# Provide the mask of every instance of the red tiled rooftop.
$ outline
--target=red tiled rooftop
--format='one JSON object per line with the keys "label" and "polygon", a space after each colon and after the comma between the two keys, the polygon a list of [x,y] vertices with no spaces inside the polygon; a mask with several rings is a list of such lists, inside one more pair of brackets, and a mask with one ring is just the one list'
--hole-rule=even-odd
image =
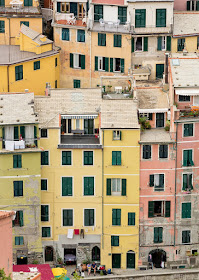
{"label": "red tiled rooftop", "polygon": [[124,5],[124,0],[92,0],[92,3],[104,4],[113,5]]}
{"label": "red tiled rooftop", "polygon": [[29,268],[32,267],[37,267],[38,270],[41,274],[41,280],[50,280],[54,277],[51,269],[49,265],[50,264],[42,264],[38,265],[32,264],[28,264],[30,265],[13,265],[13,272],[19,272],[21,271],[26,272],[30,272]]}
{"label": "red tiled rooftop", "polygon": [[[59,24],[67,25],[71,25],[73,24],[68,24],[68,21],[66,20],[57,20],[56,23]],[[82,25],[82,20],[76,20],[76,24],[75,22],[74,26],[86,26],[86,23],[83,23]]]}
{"label": "red tiled rooftop", "polygon": [[15,212],[13,211],[1,211],[0,209],[0,219],[2,219],[15,215]]}

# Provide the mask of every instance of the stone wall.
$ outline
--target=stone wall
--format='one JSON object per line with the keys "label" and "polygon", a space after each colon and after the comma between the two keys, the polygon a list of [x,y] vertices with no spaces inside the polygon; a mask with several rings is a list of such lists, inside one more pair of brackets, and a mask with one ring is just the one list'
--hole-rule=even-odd
{"label": "stone wall", "polygon": [[82,244],[78,244],[76,251],[76,254],[77,264],[82,263],[83,263],[84,260],[88,260],[92,261],[92,251],[93,247],[98,246],[100,249],[100,244],[92,243],[91,244],[85,243],[80,243]]}

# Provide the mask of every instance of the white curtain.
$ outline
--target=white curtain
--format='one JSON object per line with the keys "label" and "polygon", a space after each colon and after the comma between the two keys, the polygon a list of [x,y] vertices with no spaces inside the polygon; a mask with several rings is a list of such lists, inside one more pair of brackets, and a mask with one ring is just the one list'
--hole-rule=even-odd
{"label": "white curtain", "polygon": [[155,174],[154,177],[154,186],[159,186],[159,174]]}
{"label": "white curtain", "polygon": [[25,126],[25,138],[26,144],[34,144],[34,126]]}
{"label": "white curtain", "polygon": [[14,139],[14,127],[12,126],[6,126],[5,129],[5,140],[9,141],[13,141]]}

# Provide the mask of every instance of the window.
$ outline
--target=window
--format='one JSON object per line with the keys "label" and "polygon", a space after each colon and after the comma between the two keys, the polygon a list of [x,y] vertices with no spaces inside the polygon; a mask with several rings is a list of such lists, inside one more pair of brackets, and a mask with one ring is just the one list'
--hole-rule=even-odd
{"label": "window", "polygon": [[118,130],[114,130],[113,133],[113,140],[121,140],[122,134],[122,132]]}
{"label": "window", "polygon": [[42,151],[41,154],[41,165],[49,165],[49,152],[47,151]]}
{"label": "window", "polygon": [[65,119],[61,118],[61,132],[65,134],[70,134],[72,130],[72,119]]}
{"label": "window", "polygon": [[124,59],[118,58],[110,58],[110,72],[119,72],[124,73]]}
{"label": "window", "polygon": [[151,159],[151,145],[143,145],[143,159]]}
{"label": "window", "polygon": [[148,37],[136,37],[135,40],[135,51],[148,51]]}
{"label": "window", "polygon": [[166,27],[166,9],[156,9],[156,27]]}
{"label": "window", "polygon": [[41,179],[41,190],[46,190],[47,192],[47,179]]}
{"label": "window", "polygon": [[190,102],[190,96],[187,96],[179,95],[179,102]]}
{"label": "window", "polygon": [[76,88],[80,88],[81,86],[81,81],[79,80],[73,80],[73,87]]}
{"label": "window", "polygon": [[94,5],[94,21],[96,22],[97,21],[98,23],[99,19],[103,19],[103,5]]}
{"label": "window", "polygon": [[84,177],[84,196],[93,196],[94,194],[94,177]]}
{"label": "window", "polygon": [[168,157],[168,145],[159,145],[159,158],[162,159],[167,159]]}
{"label": "window", "polygon": [[153,114],[151,113],[139,113],[139,118],[146,118],[146,120],[153,120]]}
{"label": "window", "polygon": [[0,33],[5,33],[5,21],[0,20]]}
{"label": "window", "polygon": [[15,66],[15,79],[16,81],[21,80],[23,80],[23,65],[18,65],[20,66]]}
{"label": "window", "polygon": [[24,240],[23,236],[15,236],[15,245],[23,245],[24,244]]}
{"label": "window", "polygon": [[[81,18],[85,17],[85,12],[86,12],[84,8],[84,4],[82,3],[78,3],[78,17]],[[88,8],[88,2],[87,4],[87,10]]]}
{"label": "window", "polygon": [[154,217],[170,217],[170,203],[171,205],[170,201],[149,201],[148,204],[148,216],[149,218]]}
{"label": "window", "polygon": [[187,10],[188,10],[191,11],[189,10],[195,11],[199,11],[199,1],[191,0],[192,1],[187,1]]}
{"label": "window", "polygon": [[58,61],[56,57],[55,59],[55,67],[57,67],[58,63]]}
{"label": "window", "polygon": [[15,221],[14,219],[13,222],[13,226],[18,226],[22,227],[24,225],[23,216],[23,212],[21,209],[20,211],[16,211]]}
{"label": "window", "polygon": [[112,165],[121,165],[121,151],[112,151]]}
{"label": "window", "polygon": [[102,33],[98,33],[98,46],[106,46],[106,34]]}
{"label": "window", "polygon": [[107,182],[107,195],[120,196],[120,195],[125,196],[126,196],[126,179],[114,178],[109,179],[108,177]]}
{"label": "window", "polygon": [[62,196],[72,196],[73,194],[73,178],[71,177],[62,177]]}
{"label": "window", "polygon": [[121,209],[112,209],[112,225],[116,225],[120,226],[121,224]]}
{"label": "window", "polygon": [[121,47],[122,45],[122,35],[118,35],[114,34],[114,47]]}
{"label": "window", "polygon": [[154,187],[154,191],[164,191],[164,174],[151,174],[149,179],[150,179],[149,185],[150,187]]}
{"label": "window", "polygon": [[135,12],[135,28],[147,27],[146,26],[146,9],[136,9]]}
{"label": "window", "polygon": [[78,54],[74,54],[70,53],[70,67],[73,68],[78,68],[85,69],[85,55]]}
{"label": "window", "polygon": [[193,166],[194,164],[192,158],[192,150],[184,150],[183,153],[183,166]]}
{"label": "window", "polygon": [[84,165],[93,165],[93,151],[84,151]]}
{"label": "window", "polygon": [[120,24],[125,24],[127,20],[127,7],[119,7],[118,5],[118,20],[120,20]]}
{"label": "window", "polygon": [[69,37],[70,39],[69,35],[70,37],[69,32],[69,28],[62,28],[62,40],[69,41],[70,40]]}
{"label": "window", "polygon": [[85,30],[77,30],[77,42],[85,42]]}
{"label": "window", "polygon": [[14,197],[23,196],[23,181],[15,181],[13,182],[14,188]]}
{"label": "window", "polygon": [[193,179],[193,175],[191,174],[183,174],[183,185],[182,190],[186,191],[190,190],[189,191],[193,189],[193,183],[192,185]]}
{"label": "window", "polygon": [[63,212],[63,226],[73,226],[73,210],[71,209],[64,209]]}
{"label": "window", "polygon": [[43,238],[47,237],[51,237],[51,228],[49,227],[42,227],[42,237],[45,237]]}
{"label": "window", "polygon": [[18,131],[19,133],[18,126],[14,126],[14,140],[19,140],[19,134]]}
{"label": "window", "polygon": [[84,134],[87,134],[85,135],[90,134],[94,134],[94,119],[84,119]]}
{"label": "window", "polygon": [[42,130],[41,128],[41,138],[47,138],[48,136],[48,130],[43,128]]}
{"label": "window", "polygon": [[193,124],[184,124],[184,137],[193,136]]}
{"label": "window", "polygon": [[[60,3],[61,5],[61,12],[64,12],[69,13],[70,11],[70,4],[68,3]],[[58,1],[57,5],[59,3]],[[58,11],[57,10],[57,12],[58,12]]]}
{"label": "window", "polygon": [[191,231],[189,230],[185,230],[187,231],[182,231],[182,243],[190,243],[190,239]]}
{"label": "window", "polygon": [[171,51],[171,36],[159,36],[161,37],[157,37],[157,50],[159,51],[163,51],[168,50],[166,51]]}
{"label": "window", "polygon": [[49,205],[41,205],[41,221],[49,221]]}
{"label": "window", "polygon": [[119,246],[119,236],[111,236],[111,246]]}
{"label": "window", "polygon": [[191,202],[186,202],[188,203],[182,203],[182,219],[187,218],[191,218]]}
{"label": "window", "polygon": [[165,118],[164,114],[165,113],[156,113],[156,128],[164,127],[164,116]]}
{"label": "window", "polygon": [[80,120],[78,119],[76,119],[76,129],[80,129]]}
{"label": "window", "polygon": [[135,224],[135,213],[133,212],[129,212],[128,215],[128,225],[130,226],[134,226]]}
{"label": "window", "polygon": [[154,243],[162,243],[163,241],[162,234],[163,236],[163,228],[161,227],[154,227]]}
{"label": "window", "polygon": [[5,0],[0,0],[0,4],[1,8],[3,6],[5,6]]}
{"label": "window", "polygon": [[32,6],[32,0],[24,0],[24,6]]}
{"label": "window", "polygon": [[40,61],[35,61],[34,64],[34,70],[39,70],[40,68]]}
{"label": "window", "polygon": [[22,168],[22,156],[20,155],[13,155],[13,168]]}
{"label": "window", "polygon": [[197,50],[199,50],[199,37],[197,37]]}
{"label": "window", "polygon": [[84,209],[84,226],[94,226],[94,209]]}
{"label": "window", "polygon": [[28,27],[29,27],[29,21],[20,21],[20,26],[23,24]]}
{"label": "window", "polygon": [[109,58],[105,57],[96,57],[95,55],[95,71],[104,71],[108,72],[109,70]]}
{"label": "window", "polygon": [[178,51],[183,51],[185,42],[185,38],[182,38],[178,39]]}
{"label": "window", "polygon": [[62,165],[71,165],[71,151],[62,151]]}

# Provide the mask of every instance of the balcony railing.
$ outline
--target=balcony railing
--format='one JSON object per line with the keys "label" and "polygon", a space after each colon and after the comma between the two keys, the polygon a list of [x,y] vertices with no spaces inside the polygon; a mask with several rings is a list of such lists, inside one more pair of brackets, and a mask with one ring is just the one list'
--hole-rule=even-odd
{"label": "balcony railing", "polygon": [[55,19],[57,24],[74,25],[78,25],[83,26],[87,24],[87,15],[86,13],[75,16],[74,13],[56,13],[55,15]]}
{"label": "balcony railing", "polygon": [[29,148],[36,148],[37,146],[37,138],[25,138],[25,140],[13,140],[3,139],[2,141],[2,145],[3,149],[11,151],[22,149]]}

